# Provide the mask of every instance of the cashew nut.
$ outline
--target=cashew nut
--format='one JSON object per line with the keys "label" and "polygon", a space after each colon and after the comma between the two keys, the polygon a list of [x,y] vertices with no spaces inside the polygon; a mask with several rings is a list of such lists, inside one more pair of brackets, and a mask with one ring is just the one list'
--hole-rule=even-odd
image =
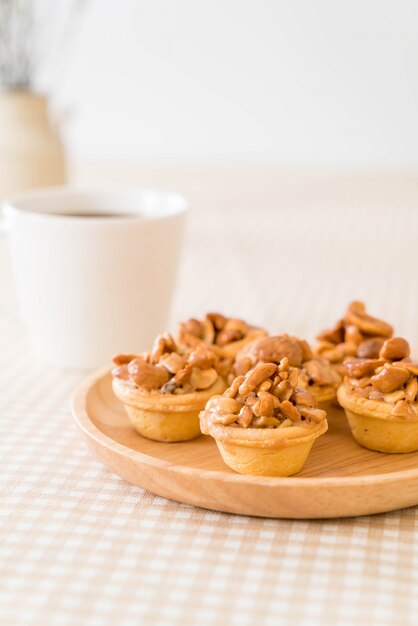
{"label": "cashew nut", "polygon": [[244,381],[239,387],[239,391],[240,395],[246,395],[257,387],[266,380],[277,371],[277,365],[270,363],[260,363],[248,372]]}
{"label": "cashew nut", "polygon": [[191,386],[196,390],[200,390],[209,388],[217,380],[218,376],[217,371],[213,368],[201,369],[193,366],[191,373],[189,381]]}
{"label": "cashew nut", "polygon": [[408,357],[410,353],[410,349],[409,344],[405,339],[398,337],[393,337],[385,341],[382,346],[379,354],[380,358],[395,361],[401,360]]}
{"label": "cashew nut", "polygon": [[159,389],[169,378],[169,374],[167,370],[160,366],[147,363],[145,361],[142,357],[138,357],[129,363],[128,370],[130,378],[137,386],[149,389]]}

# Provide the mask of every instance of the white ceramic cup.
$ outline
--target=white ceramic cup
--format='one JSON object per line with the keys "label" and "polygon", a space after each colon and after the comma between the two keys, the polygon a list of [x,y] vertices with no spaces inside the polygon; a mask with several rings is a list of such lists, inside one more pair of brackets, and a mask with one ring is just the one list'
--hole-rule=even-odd
{"label": "white ceramic cup", "polygon": [[164,330],[172,297],[179,260],[183,227],[188,202],[178,194],[140,189],[110,192],[78,191],[63,187],[23,193],[5,202],[3,209],[10,238],[13,267],[22,318],[28,325],[35,350],[42,359],[61,367],[91,368],[107,362],[116,352],[135,352],[148,349],[155,335]]}

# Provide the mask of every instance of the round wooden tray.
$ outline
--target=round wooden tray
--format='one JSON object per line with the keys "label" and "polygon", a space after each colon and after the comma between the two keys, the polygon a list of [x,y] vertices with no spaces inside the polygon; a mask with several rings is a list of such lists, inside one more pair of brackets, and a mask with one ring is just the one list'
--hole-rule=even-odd
{"label": "round wooden tray", "polygon": [[329,431],[316,441],[303,471],[296,476],[287,478],[259,477],[236,474],[223,463],[213,439],[203,436],[191,442],[169,444],[156,442],[143,438],[134,431],[127,418],[122,403],[113,395],[110,372],[102,370],[91,377],[76,391],[73,401],[73,413],[77,424],[95,456],[111,470],[130,482],[158,495],[185,503],[219,511],[256,516],[286,518],[326,518],[372,514],[406,507],[418,504],[418,453],[389,455],[373,452],[358,446],[351,437],[343,412],[339,408],[329,411]]}

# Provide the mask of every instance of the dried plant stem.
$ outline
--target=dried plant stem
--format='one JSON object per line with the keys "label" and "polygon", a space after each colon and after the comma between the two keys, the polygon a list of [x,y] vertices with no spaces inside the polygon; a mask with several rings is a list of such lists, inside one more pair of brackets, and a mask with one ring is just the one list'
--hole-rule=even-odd
{"label": "dried plant stem", "polygon": [[0,0],[0,87],[16,90],[29,90],[34,88],[34,84],[41,65],[47,59],[54,47],[54,41],[61,49],[68,41],[75,21],[86,0],[74,0],[68,4],[61,28],[56,24],[59,10],[64,5],[59,5],[51,0],[44,0],[40,3],[33,0]]}

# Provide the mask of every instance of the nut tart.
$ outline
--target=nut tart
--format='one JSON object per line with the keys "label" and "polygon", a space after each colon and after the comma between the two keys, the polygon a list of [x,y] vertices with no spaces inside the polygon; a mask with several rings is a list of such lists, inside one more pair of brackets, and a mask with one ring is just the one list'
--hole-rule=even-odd
{"label": "nut tart", "polygon": [[200,414],[201,430],[214,438],[224,462],[237,473],[268,476],[289,476],[301,471],[316,438],[326,432],[327,428],[326,412],[318,407],[312,394],[305,388],[298,386],[299,370],[290,365],[288,357],[284,357],[279,364],[271,363],[258,363],[244,375],[236,377],[224,394],[215,396],[209,400],[205,408]]}
{"label": "nut tart", "polygon": [[409,358],[409,345],[405,339],[396,337],[385,340],[376,359],[364,359],[358,358],[345,361],[343,366],[346,374],[343,382],[338,391],[338,399],[346,414],[354,438],[360,445],[373,450],[389,453],[402,453],[418,451],[418,363],[411,362]]}
{"label": "nut tart", "polygon": [[363,302],[355,301],[349,305],[343,318],[339,320],[332,329],[324,331],[317,337],[318,343],[315,350],[316,354],[329,360],[334,366],[338,372],[344,375],[342,364],[345,359],[354,357],[374,359],[378,358],[379,352],[385,340],[393,336],[393,329],[391,325],[368,314]]}
{"label": "nut tart", "polygon": [[341,382],[341,377],[324,357],[315,356],[309,344],[304,340],[285,334],[260,338],[245,346],[237,355],[233,367],[233,371],[229,378],[230,382],[234,376],[246,374],[256,364],[262,362],[270,362],[278,364],[283,358],[287,357],[290,365],[299,369],[298,385],[309,390],[319,404],[323,405],[336,400],[336,391]]}
{"label": "nut tart", "polygon": [[207,313],[204,319],[198,320],[193,318],[180,324],[178,329],[177,340],[179,344],[189,348],[197,346],[201,341],[212,346],[219,356],[229,361],[230,366],[238,351],[250,342],[259,337],[267,336],[267,332],[260,328],[250,325],[246,322],[240,319],[234,318],[228,318],[218,313]]}
{"label": "nut tart", "polygon": [[212,395],[222,393],[227,385],[218,370],[219,361],[215,353],[203,344],[191,350],[182,350],[168,333],[157,337],[151,352],[139,355],[119,355],[114,358],[115,367],[112,372],[112,386],[115,394],[124,404],[127,414],[133,426],[140,435],[155,440],[165,442],[176,442],[194,439],[200,435],[199,413]]}

